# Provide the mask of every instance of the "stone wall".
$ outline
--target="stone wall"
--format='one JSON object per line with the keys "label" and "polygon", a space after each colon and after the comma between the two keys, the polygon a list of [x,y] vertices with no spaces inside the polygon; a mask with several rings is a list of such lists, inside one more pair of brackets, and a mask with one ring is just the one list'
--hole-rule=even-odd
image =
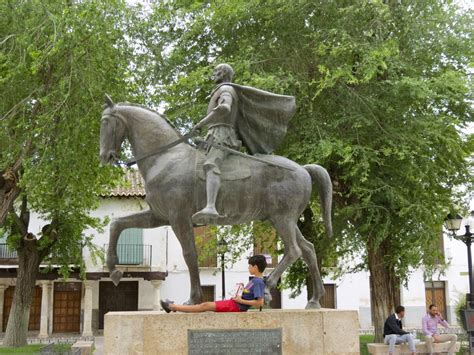
{"label": "stone wall", "polygon": [[105,354],[115,355],[124,354],[188,354],[188,330],[221,330],[282,329],[282,354],[296,354],[300,355],[321,354],[359,354],[358,316],[356,311],[347,311],[322,309],[320,310],[266,310],[262,312],[252,311],[241,313],[215,313],[209,312],[197,314],[190,314],[178,313],[165,314],[161,312],[110,312],[105,316],[104,345]]}

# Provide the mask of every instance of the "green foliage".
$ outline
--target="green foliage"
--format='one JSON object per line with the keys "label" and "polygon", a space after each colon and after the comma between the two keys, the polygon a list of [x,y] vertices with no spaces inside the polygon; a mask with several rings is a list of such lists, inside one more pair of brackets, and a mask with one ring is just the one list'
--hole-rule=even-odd
{"label": "green foliage", "polygon": [[[220,258],[221,252],[219,244],[218,246],[219,241],[224,240],[226,244],[224,258],[225,267],[230,267],[240,260],[244,254],[248,253],[249,250],[253,250],[256,245],[260,246],[266,252],[273,256],[283,253],[279,248],[278,240],[275,242],[275,230],[266,222],[256,221],[248,224],[229,226],[210,226],[205,235],[196,235],[196,244],[199,245],[199,261],[203,261],[210,257],[219,256]],[[219,261],[218,267],[221,266]]]}
{"label": "green foliage", "polygon": [[[460,131],[472,121],[472,83],[468,74],[472,39],[472,13],[462,13],[452,1],[394,2],[370,1],[273,1],[222,0],[209,2],[195,1],[160,2],[155,5],[146,37],[141,41],[156,61],[154,102],[162,100],[171,119],[188,126],[205,116],[208,95],[213,87],[207,75],[216,63],[227,62],[235,67],[235,82],[296,96],[298,111],[290,125],[286,140],[278,152],[300,163],[319,163],[327,168],[334,182],[335,198],[334,222],[336,234],[335,253],[353,261],[349,267],[344,263],[344,270],[350,271],[367,268],[367,244],[377,246],[384,242],[389,251],[382,262],[402,280],[406,280],[412,270],[420,265],[433,266],[438,256],[436,240],[444,217],[453,205],[462,203],[458,188],[461,184],[472,186],[473,178],[469,171],[471,164],[467,159],[473,152],[474,140]],[[317,216],[313,235],[307,237],[315,243],[318,254],[322,255],[329,244],[316,242],[322,239]],[[306,277],[297,276],[293,284],[296,288]],[[305,273],[304,268],[294,267],[294,274]]]}
{"label": "green foliage", "polygon": [[[99,130],[104,94],[109,93],[113,97],[132,100],[140,95],[130,83],[130,62],[136,49],[130,43],[136,29],[133,24],[138,21],[138,12],[121,1],[110,1],[105,2],[5,1],[0,3],[0,11],[3,15],[0,24],[0,91],[2,99],[0,103],[0,172],[10,168],[18,160],[21,164],[19,184],[23,195],[27,198],[29,209],[39,214],[41,218],[54,224],[59,236],[54,245],[52,256],[56,263],[66,265],[81,256],[82,247],[93,247],[90,238],[84,238],[83,231],[89,228],[101,229],[104,225],[100,220],[89,215],[89,211],[98,206],[98,197],[103,188],[117,177],[117,169],[99,166]],[[52,241],[40,232],[38,244],[40,249],[50,246]],[[16,235],[10,218],[3,227],[10,229],[9,243],[14,241]],[[67,273],[67,267],[63,266],[62,272]]]}
{"label": "green foliage", "polygon": [[373,343],[374,341],[374,336],[372,335],[361,335],[359,336],[360,344],[360,354],[363,355],[369,355],[367,345],[369,343]]}
{"label": "green foliage", "polygon": [[465,331],[467,331],[466,328],[466,324],[464,320],[463,319],[463,312],[466,308],[466,295],[461,293],[455,305],[455,310],[456,320],[458,324],[458,325],[462,326]]}

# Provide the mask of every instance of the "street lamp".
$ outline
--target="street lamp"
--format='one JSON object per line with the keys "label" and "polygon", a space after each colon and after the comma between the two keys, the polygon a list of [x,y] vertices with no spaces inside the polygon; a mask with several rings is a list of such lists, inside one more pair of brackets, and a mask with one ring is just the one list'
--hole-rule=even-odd
{"label": "street lamp", "polygon": [[[445,218],[445,226],[452,234],[454,238],[463,242],[464,242],[467,248],[468,262],[469,286],[469,292],[466,296],[466,300],[467,310],[465,314],[467,329],[469,332],[469,343],[470,353],[474,354],[474,339],[473,324],[469,324],[474,320],[473,316],[474,308],[474,282],[472,264],[472,260],[471,245],[473,241],[474,219],[474,211],[471,211],[470,216],[464,220],[459,214],[454,215],[450,214]],[[464,235],[458,235],[457,232],[461,227],[462,221],[464,221],[465,231]]]}
{"label": "street lamp", "polygon": [[224,237],[223,237],[218,240],[217,245],[217,251],[221,258],[221,266],[222,286],[222,300],[226,299],[225,298],[225,253],[227,252],[228,248],[228,244],[225,240]]}
{"label": "street lamp", "polygon": [[464,219],[458,214],[455,215],[449,214],[448,215],[445,220],[445,226],[452,234],[454,238],[461,241],[465,243],[467,247],[468,259],[469,283],[469,293],[467,296],[467,301],[469,305],[474,308],[474,283],[472,265],[471,250],[471,246],[473,239],[473,235],[472,231],[470,231],[474,229],[474,211],[472,211],[469,217],[464,220],[465,231],[465,235],[458,235],[457,232],[460,228]]}

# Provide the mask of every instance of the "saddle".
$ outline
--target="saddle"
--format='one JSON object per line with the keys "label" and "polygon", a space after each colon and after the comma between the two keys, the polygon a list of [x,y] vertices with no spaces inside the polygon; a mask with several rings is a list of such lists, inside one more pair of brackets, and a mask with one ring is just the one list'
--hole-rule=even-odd
{"label": "saddle", "polygon": [[[220,168],[221,173],[220,177],[222,181],[226,181],[246,179],[251,176],[251,171],[249,165],[249,161],[245,158],[230,154],[226,158],[223,162]],[[198,178],[205,181],[206,179],[205,173],[203,167],[206,156],[198,153],[196,156],[196,168],[195,170]]]}

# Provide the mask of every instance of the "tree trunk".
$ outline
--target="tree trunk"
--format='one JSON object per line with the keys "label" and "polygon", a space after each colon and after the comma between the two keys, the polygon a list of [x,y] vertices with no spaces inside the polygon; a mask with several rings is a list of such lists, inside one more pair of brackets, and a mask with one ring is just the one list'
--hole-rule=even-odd
{"label": "tree trunk", "polygon": [[383,329],[385,320],[394,310],[400,303],[400,280],[395,275],[393,267],[388,266],[384,261],[384,255],[388,254],[390,250],[387,240],[383,241],[381,245],[375,246],[372,239],[369,238],[368,247],[368,264],[370,275],[370,290],[372,317],[375,333],[375,342],[383,342]]}
{"label": "tree trunk", "polygon": [[22,246],[18,250],[19,262],[17,280],[5,335],[4,342],[4,346],[23,346],[27,344],[27,335],[29,320],[30,308],[40,261],[40,254],[37,248],[37,240],[32,234],[28,234],[22,242]]}
{"label": "tree trunk", "polygon": [[18,172],[13,169],[8,169],[5,171],[0,173],[0,227],[4,224],[8,214],[12,207],[15,201],[20,194],[20,189],[17,184],[18,180]]}

